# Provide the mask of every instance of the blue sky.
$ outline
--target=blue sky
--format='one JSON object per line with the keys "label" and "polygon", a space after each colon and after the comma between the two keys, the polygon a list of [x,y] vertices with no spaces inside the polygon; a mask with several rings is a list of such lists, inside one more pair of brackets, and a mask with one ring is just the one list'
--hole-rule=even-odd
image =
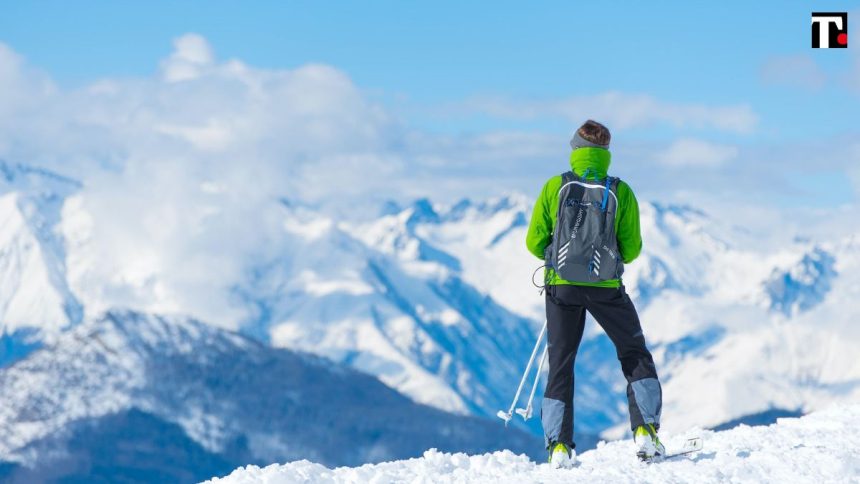
{"label": "blue sky", "polygon": [[[854,44],[847,51],[809,49],[809,13],[814,10],[856,10],[858,2],[834,1],[826,2],[657,2],[588,2],[543,2],[525,7],[519,2],[361,2],[111,2],[24,2],[0,7],[0,39],[33,66],[47,73],[63,89],[73,90],[105,78],[140,78],[154,75],[177,37],[192,31],[203,36],[221,60],[235,58],[261,69],[292,69],[310,63],[328,64],[345,73],[367,98],[382,105],[411,129],[455,138],[502,131],[567,137],[576,122],[546,107],[574,97],[578,102],[610,92],[652,98],[657,106],[711,107],[745,107],[755,119],[750,127],[722,129],[709,122],[643,120],[614,130],[621,146],[634,152],[689,138],[739,150],[735,163],[747,156],[772,153],[771,169],[779,169],[780,148],[790,154],[820,146],[824,156],[839,157],[833,150],[860,133],[860,62]],[[839,176],[843,167],[832,160],[816,176],[802,177],[801,186],[822,186],[812,191],[815,199],[831,205],[856,200],[849,176]],[[796,160],[787,166],[796,171],[804,160]],[[633,172],[628,175],[647,183],[646,176]],[[719,163],[726,170],[739,170],[729,162]],[[800,175],[786,175],[787,184]],[[558,170],[549,167],[541,176]]]}

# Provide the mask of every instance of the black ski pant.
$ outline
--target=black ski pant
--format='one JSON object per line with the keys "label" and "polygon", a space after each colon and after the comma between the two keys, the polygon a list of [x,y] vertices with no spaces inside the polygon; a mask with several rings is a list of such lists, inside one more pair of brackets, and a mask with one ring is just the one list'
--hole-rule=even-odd
{"label": "black ski pant", "polygon": [[583,335],[586,309],[601,326],[615,346],[622,371],[628,383],[627,392],[632,430],[647,423],[659,426],[662,403],[662,392],[652,357],[646,346],[644,336],[636,310],[623,286],[616,288],[607,288],[565,285],[547,285],[546,304],[549,376],[541,408],[541,416],[547,448],[553,443],[560,442],[574,449],[573,434],[573,415],[574,361]]}

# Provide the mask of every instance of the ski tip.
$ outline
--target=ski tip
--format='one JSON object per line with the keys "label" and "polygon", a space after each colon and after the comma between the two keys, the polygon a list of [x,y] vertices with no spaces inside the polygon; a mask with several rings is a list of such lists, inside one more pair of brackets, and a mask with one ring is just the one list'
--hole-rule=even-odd
{"label": "ski tip", "polygon": [[499,410],[496,415],[501,419],[504,420],[506,425],[507,425],[508,421],[510,421],[512,417],[509,413],[502,410]]}

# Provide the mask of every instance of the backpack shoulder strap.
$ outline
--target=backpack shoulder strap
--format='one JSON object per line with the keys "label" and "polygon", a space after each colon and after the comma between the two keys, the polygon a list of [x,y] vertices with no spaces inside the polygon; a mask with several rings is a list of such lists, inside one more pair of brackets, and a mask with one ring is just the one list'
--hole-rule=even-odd
{"label": "backpack shoulder strap", "polygon": [[616,195],[616,200],[617,202],[617,198],[618,190],[619,186],[622,181],[619,177],[611,177],[612,179],[610,186],[611,188],[611,192]]}
{"label": "backpack shoulder strap", "polygon": [[[556,221],[560,220],[562,213],[562,209],[564,205],[564,198],[562,198],[562,193],[564,192],[564,188],[572,181],[577,179],[575,174],[571,171],[568,171],[561,174],[561,184],[557,196],[558,197],[556,211]],[[556,222],[556,227],[554,227],[554,231],[558,229],[558,222]]]}
{"label": "backpack shoulder strap", "polygon": [[557,195],[560,197],[565,187],[571,182],[578,179],[578,177],[572,171],[568,171],[561,174],[561,184]]}

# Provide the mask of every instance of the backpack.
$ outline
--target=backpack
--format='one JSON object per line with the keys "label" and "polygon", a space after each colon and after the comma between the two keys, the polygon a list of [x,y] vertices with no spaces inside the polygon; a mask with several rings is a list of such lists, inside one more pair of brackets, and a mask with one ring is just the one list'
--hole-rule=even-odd
{"label": "backpack", "polygon": [[604,180],[589,180],[570,171],[562,174],[562,185],[558,195],[559,205],[552,240],[545,250],[545,259],[547,266],[553,268],[561,279],[573,282],[593,283],[620,278],[624,270],[623,261],[619,253],[615,229],[615,218],[618,207],[617,190],[619,178],[607,176]]}

